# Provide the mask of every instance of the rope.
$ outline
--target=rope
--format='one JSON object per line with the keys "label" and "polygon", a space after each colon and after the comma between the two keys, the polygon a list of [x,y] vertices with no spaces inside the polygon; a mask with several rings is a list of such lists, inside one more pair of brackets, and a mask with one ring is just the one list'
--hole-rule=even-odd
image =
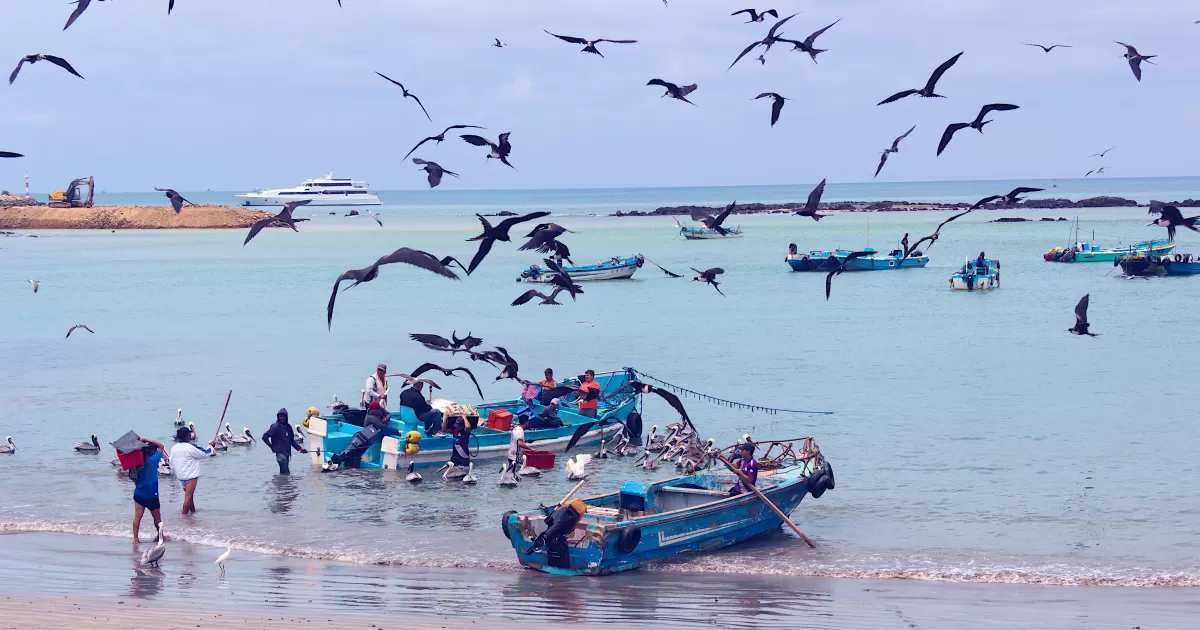
{"label": "rope", "polygon": [[772,414],[784,413],[807,414],[832,415],[832,411],[819,411],[784,409],[744,403],[733,401],[712,396],[669,383],[646,373],[632,368],[626,368],[642,380],[649,380],[676,394],[686,395],[702,401],[734,408],[742,409],[754,412],[762,412]]}

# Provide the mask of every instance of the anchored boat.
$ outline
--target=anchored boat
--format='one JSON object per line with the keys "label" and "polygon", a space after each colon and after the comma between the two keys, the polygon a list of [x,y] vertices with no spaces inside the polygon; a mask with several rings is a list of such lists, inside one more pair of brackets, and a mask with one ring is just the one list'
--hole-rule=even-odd
{"label": "anchored boat", "polygon": [[[730,494],[737,479],[730,473],[705,472],[652,483],[626,481],[618,492],[570,502],[560,507],[505,513],[501,526],[523,566],[556,575],[605,575],[633,569],[672,556],[727,547],[778,528],[784,521],[754,493]],[[834,486],[833,470],[811,438],[804,438],[798,453],[790,441],[757,442],[768,449],[761,458],[757,487],[783,514],[791,513],[808,493],[817,498]]]}
{"label": "anchored boat", "polygon": [[1158,256],[1143,254],[1121,257],[1115,260],[1113,265],[1119,265],[1124,273],[1129,276],[1172,275],[1193,275],[1200,274],[1200,259],[1190,254],[1179,254]]}
{"label": "anchored boat", "polygon": [[[576,266],[563,266],[563,270],[575,281],[590,281],[628,279],[632,277],[637,270],[642,267],[645,261],[644,257],[639,254],[627,257],[616,257],[590,265]],[[525,282],[544,283],[549,282],[553,275],[536,264],[523,271],[517,279],[518,282]]]}
{"label": "anchored boat", "polygon": [[[353,467],[376,469],[405,469],[413,462],[417,467],[440,466],[450,460],[452,437],[445,434],[427,435],[412,409],[401,406],[399,410],[391,413],[381,439],[374,440],[363,453],[360,461],[344,464]],[[527,408],[536,415],[545,408],[540,402],[517,399],[458,409],[475,428],[471,434],[472,458],[477,460],[506,458],[512,431],[485,427],[481,421],[499,410],[514,415]],[[332,456],[346,450],[354,436],[362,429],[365,411],[345,409],[326,418],[309,418],[307,447],[315,467],[327,463]],[[624,421],[636,409],[639,395],[625,386],[632,378],[632,370],[626,370],[596,374],[595,379],[600,386],[600,402],[597,417]],[[557,416],[563,423],[562,427],[526,430],[525,439],[542,451],[562,451],[580,425],[594,420],[579,414],[577,409],[567,407],[573,398],[572,393],[560,405]],[[579,443],[595,443],[616,433],[623,426],[613,423],[600,423],[586,433]],[[414,431],[417,435],[415,441],[408,438]]]}
{"label": "anchored boat", "polygon": [[741,238],[743,235],[740,226],[731,228],[722,228],[726,231],[724,234],[712,229],[701,227],[692,227],[680,225],[679,232],[685,239],[690,240],[722,239],[725,238]]}
{"label": "anchored boat", "polygon": [[983,258],[982,256],[974,259],[968,259],[961,269],[950,277],[949,281],[952,289],[969,291],[994,289],[1000,287],[1000,262],[996,260]]}
{"label": "anchored boat", "polygon": [[874,248],[866,247],[863,251],[872,252],[872,255],[860,257],[846,262],[846,258],[851,254],[853,250],[838,249],[831,252],[814,250],[806,254],[789,254],[785,260],[794,272],[829,272],[845,264],[847,271],[862,271],[910,268],[924,268],[930,259],[921,252],[917,252],[901,261],[902,251],[894,250],[885,255],[876,254]]}
{"label": "anchored boat", "polygon": [[1117,258],[1139,254],[1162,255],[1170,253],[1175,247],[1175,242],[1168,239],[1156,239],[1136,243],[1132,246],[1113,248],[1105,248],[1097,246],[1089,242],[1078,243],[1074,246],[1062,247],[1055,247],[1044,254],[1044,260],[1051,262],[1115,262]]}

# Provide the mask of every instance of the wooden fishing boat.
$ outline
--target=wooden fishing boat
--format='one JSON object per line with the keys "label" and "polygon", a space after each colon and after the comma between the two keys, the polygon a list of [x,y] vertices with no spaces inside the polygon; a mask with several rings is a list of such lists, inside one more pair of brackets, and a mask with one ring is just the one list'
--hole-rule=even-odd
{"label": "wooden fishing boat", "polygon": [[[639,254],[626,257],[616,257],[590,265],[576,266],[569,266],[563,265],[563,270],[568,273],[573,281],[590,281],[630,279],[636,271],[644,265],[645,259]],[[553,275],[536,264],[523,271],[517,279],[517,282],[548,283]]]}
{"label": "wooden fishing boat", "polygon": [[711,239],[740,238],[744,235],[739,226],[731,228],[723,228],[726,232],[723,234],[715,230],[703,227],[691,227],[680,225],[679,232],[686,240],[704,240]]}
{"label": "wooden fishing boat", "polygon": [[1114,261],[1114,265],[1120,266],[1127,276],[1182,275],[1193,275],[1200,274],[1200,258],[1196,258],[1191,254],[1178,254],[1161,256],[1142,254],[1119,257]]}
{"label": "wooden fishing boat", "polygon": [[1161,256],[1169,253],[1175,248],[1175,243],[1168,239],[1157,239],[1135,243],[1131,246],[1112,248],[1104,248],[1089,242],[1078,243],[1074,246],[1060,247],[1055,247],[1044,254],[1044,260],[1051,262],[1115,262],[1120,257],[1144,254]]}
{"label": "wooden fishing boat", "polygon": [[[398,411],[392,411],[381,439],[375,439],[362,454],[360,460],[342,466],[376,469],[407,469],[410,463],[415,463],[418,468],[444,465],[450,458],[453,438],[445,434],[427,435],[412,409],[398,406]],[[347,410],[321,418],[309,418],[307,446],[314,466],[326,465],[332,456],[344,452],[354,437],[363,427],[364,410]],[[476,427],[472,432],[472,458],[478,460],[506,458],[512,431],[489,428],[482,423],[493,411],[504,410],[514,415],[526,408],[536,415],[545,408],[540,402],[515,399],[465,408],[466,419]],[[625,421],[637,407],[639,395],[624,386],[632,379],[632,370],[626,370],[595,374],[595,379],[602,389],[598,417]],[[563,423],[562,427],[526,430],[526,440],[535,443],[538,450],[555,452],[563,450],[579,426],[594,420],[578,414],[578,409],[570,406],[575,394],[563,398],[557,416]],[[599,423],[581,437],[580,444],[592,444],[612,436],[623,427],[614,423]],[[573,384],[570,379],[563,384]]]}
{"label": "wooden fishing boat", "polygon": [[894,250],[885,255],[877,254],[873,248],[867,247],[860,251],[872,252],[872,255],[855,258],[847,263],[846,259],[854,250],[839,249],[832,251],[813,250],[806,254],[789,254],[785,260],[794,272],[830,272],[844,264],[847,271],[866,271],[896,269],[923,268],[928,264],[929,258],[919,251],[901,261],[902,254],[901,250]]}
{"label": "wooden fishing boat", "polygon": [[950,284],[952,289],[969,291],[994,289],[1000,287],[1000,264],[998,260],[976,258],[967,260],[959,272],[954,273],[949,279]]}
{"label": "wooden fishing boat", "polygon": [[[556,575],[605,575],[638,568],[645,564],[686,553],[709,551],[733,545],[780,527],[784,520],[754,493],[730,495],[736,479],[731,473],[704,472],[651,483],[628,481],[616,492],[581,500],[587,509],[566,532],[564,540],[551,540],[545,533],[564,531],[563,523],[551,531],[555,519],[576,515],[572,508],[545,508],[504,514],[502,527],[523,566]],[[791,513],[808,493],[816,498],[834,487],[833,471],[811,438],[788,441],[758,442],[766,451],[761,458],[757,487],[783,514]],[[803,444],[798,452],[792,445],[799,440]]]}

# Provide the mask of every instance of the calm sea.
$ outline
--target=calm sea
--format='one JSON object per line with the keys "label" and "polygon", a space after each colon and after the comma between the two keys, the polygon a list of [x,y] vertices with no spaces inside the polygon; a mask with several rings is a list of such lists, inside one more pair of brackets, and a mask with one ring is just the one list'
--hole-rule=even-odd
{"label": "calm sea", "polygon": [[[804,249],[892,247],[902,234],[927,235],[948,213],[841,214],[818,223],[780,215],[738,217],[745,239],[699,242],[678,240],[672,219],[587,216],[676,204],[803,200],[812,186],[544,191],[384,193],[383,223],[313,209],[298,233],[271,229],[243,248],[241,232],[43,232],[0,239],[0,436],[12,435],[21,451],[0,458],[0,528],[127,536],[132,486],[112,470],[108,446],[100,456],[74,453],[72,446],[96,433],[104,445],[129,429],[165,441],[178,408],[206,434],[215,428],[227,390],[234,390],[227,421],[261,434],[282,406],[299,419],[307,406],[324,407],[335,396],[354,401],[366,375],[381,361],[402,372],[428,360],[450,361],[408,341],[408,333],[471,333],[509,349],[529,374],[551,365],[561,375],[631,366],[691,389],[753,404],[834,411],[830,416],[762,415],[687,400],[695,424],[723,444],[749,432],[757,438],[813,435],[838,472],[837,490],[804,502],[793,516],[818,547],[812,551],[784,532],[733,549],[658,565],[650,570],[1112,585],[1200,585],[1200,442],[1193,389],[1184,376],[1200,353],[1197,279],[1124,280],[1107,264],[1045,264],[1041,253],[1070,239],[1068,223],[989,224],[997,216],[1074,217],[1054,210],[971,214],[944,229],[927,269],[839,276],[826,302],[823,275],[791,273],[782,260],[789,241]],[[319,474],[297,460],[292,478],[275,477],[273,457],[261,445],[205,461],[195,517],[180,519],[178,485],[162,482],[167,525],[184,540],[298,556],[415,566],[518,568],[499,527],[500,513],[558,499],[571,487],[561,470],[499,490],[489,469],[475,488],[445,483],[433,476],[413,487],[393,473]],[[525,287],[513,281],[537,256],[499,244],[478,273],[457,283],[392,265],[378,279],[341,295],[331,331],[323,314],[335,276],[404,245],[469,259],[478,212],[535,210],[559,213],[577,263],[639,252],[671,270],[723,266],[725,297],[689,279],[671,280],[647,264],[632,281],[591,284],[577,302],[554,308],[508,306]],[[970,201],[1032,181],[830,185],[825,200]],[[1200,197],[1200,178],[1061,181],[1041,196],[1119,195],[1145,201]],[[1082,236],[1113,245],[1161,235],[1141,208],[1079,211]],[[981,250],[1003,262],[1003,287],[991,293],[950,292],[947,276]],[[613,458],[597,464],[592,490],[613,490],[623,480],[662,477]],[[1074,303],[1090,292],[1094,339],[1068,335]],[[162,203],[161,195],[100,194],[105,204]],[[646,401],[646,427],[676,420],[659,400]],[[447,397],[475,401],[470,383],[439,378]],[[489,400],[514,397],[510,382],[483,386]],[[232,193],[189,193],[194,201],[232,203]],[[1200,236],[1184,230],[1179,250],[1200,252]],[[96,331],[63,336],[77,322]],[[485,384],[493,373],[473,363]],[[42,282],[36,296],[25,279]]]}

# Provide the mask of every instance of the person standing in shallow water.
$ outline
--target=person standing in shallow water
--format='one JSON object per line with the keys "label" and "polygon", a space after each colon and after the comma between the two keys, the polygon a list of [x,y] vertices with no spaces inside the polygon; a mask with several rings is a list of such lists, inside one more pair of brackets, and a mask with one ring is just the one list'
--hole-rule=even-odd
{"label": "person standing in shallow water", "polygon": [[290,475],[290,460],[293,448],[302,453],[308,453],[306,449],[296,443],[294,431],[289,423],[289,416],[286,408],[281,408],[277,413],[277,419],[262,436],[262,442],[268,446],[274,454],[279,468],[279,475]]}
{"label": "person standing in shallow water", "polygon": [[136,479],[136,484],[133,496],[135,510],[132,524],[134,544],[138,544],[141,521],[145,510],[150,510],[156,526],[162,522],[161,516],[158,485],[159,481],[158,465],[165,453],[163,445],[147,438],[138,438],[148,445],[142,448],[144,463],[141,467]]}
{"label": "person standing in shallow water", "polygon": [[213,456],[214,442],[210,442],[207,449],[199,446],[191,441],[195,437],[190,428],[185,426],[178,428],[175,437],[176,445],[171,449],[169,457],[172,464],[172,470],[185,494],[182,509],[182,514],[195,513],[194,493],[197,487],[200,474],[200,459]]}

